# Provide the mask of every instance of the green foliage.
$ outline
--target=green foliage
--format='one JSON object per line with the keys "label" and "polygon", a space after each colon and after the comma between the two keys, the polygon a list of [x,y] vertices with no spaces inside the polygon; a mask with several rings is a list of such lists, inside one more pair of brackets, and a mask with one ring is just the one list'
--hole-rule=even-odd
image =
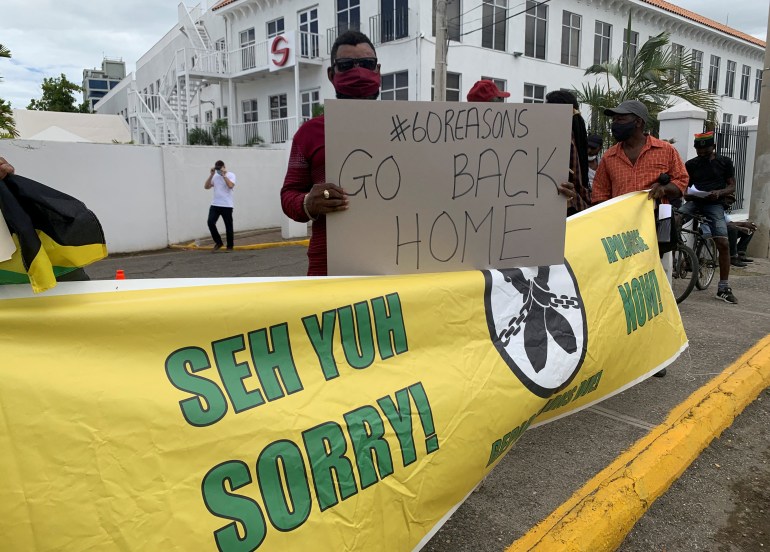
{"label": "green foliage", "polygon": [[261,146],[266,141],[261,136],[257,135],[248,140],[246,144],[246,146],[250,147],[257,146]]}
{"label": "green foliage", "polygon": [[[716,112],[718,107],[716,97],[705,90],[691,86],[695,76],[691,52],[685,50],[681,56],[675,54],[669,46],[669,33],[663,32],[645,42],[634,57],[630,55],[629,49],[625,48],[620,58],[601,64],[593,65],[585,70],[585,74],[606,77],[606,83],[599,80],[592,84],[583,84],[582,90],[575,90],[578,102],[590,106],[592,112],[590,122],[592,132],[608,137],[610,121],[603,113],[605,108],[613,107],[626,100],[638,100],[646,105],[650,113],[649,129],[656,135],[659,127],[657,116],[660,112],[673,106],[678,98],[710,112]],[[631,17],[626,31],[631,34]]]}
{"label": "green foliage", "polygon": [[218,119],[211,125],[211,135],[213,143],[220,146],[231,146],[232,141],[228,133],[229,132],[227,119]]}
{"label": "green foliage", "polygon": [[324,105],[322,104],[318,104],[313,106],[311,114],[313,118],[320,116],[324,114]]}
{"label": "green foliage", "polygon": [[[13,118],[13,112],[9,101],[6,101],[0,98],[0,138],[15,138],[19,136],[18,132],[15,128],[15,122]],[[0,44],[0,58],[11,58],[11,51],[6,47]]]}
{"label": "green foliage", "polygon": [[197,127],[192,129],[188,133],[188,137],[187,141],[189,145],[213,145],[213,139],[211,135],[207,130]]}
{"label": "green foliage", "polygon": [[40,100],[32,99],[26,109],[34,110],[62,112],[81,112],[81,108],[77,103],[74,93],[78,92],[82,92],[82,88],[68,80],[63,73],[59,77],[45,78],[41,86],[43,92]]}

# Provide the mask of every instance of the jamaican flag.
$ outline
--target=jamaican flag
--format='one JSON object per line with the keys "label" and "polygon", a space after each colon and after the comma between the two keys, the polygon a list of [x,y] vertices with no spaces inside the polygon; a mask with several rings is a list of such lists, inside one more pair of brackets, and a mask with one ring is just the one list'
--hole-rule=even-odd
{"label": "jamaican flag", "polygon": [[11,259],[0,263],[0,284],[29,282],[36,293],[55,287],[57,278],[103,258],[107,255],[103,230],[96,216],[79,200],[42,184],[18,175],[7,175],[0,183],[0,211],[12,235],[16,249]]}

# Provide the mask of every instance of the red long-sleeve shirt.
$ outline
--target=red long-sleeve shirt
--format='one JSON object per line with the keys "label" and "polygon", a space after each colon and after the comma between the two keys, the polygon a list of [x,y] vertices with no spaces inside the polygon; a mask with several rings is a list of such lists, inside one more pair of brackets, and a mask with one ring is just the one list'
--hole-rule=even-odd
{"label": "red long-sleeve shirt", "polygon": [[[325,182],[325,125],[323,115],[307,121],[300,127],[294,137],[284,183],[281,192],[281,201],[283,212],[292,219],[298,222],[308,222],[309,218],[303,208],[304,197],[311,189],[314,184]],[[326,220],[324,215],[320,215],[312,225],[312,233],[308,250],[308,276],[327,276]]]}

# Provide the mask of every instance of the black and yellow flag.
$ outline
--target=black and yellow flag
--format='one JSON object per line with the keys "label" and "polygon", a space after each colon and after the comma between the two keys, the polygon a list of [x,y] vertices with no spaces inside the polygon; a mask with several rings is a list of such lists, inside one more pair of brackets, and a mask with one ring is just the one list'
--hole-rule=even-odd
{"label": "black and yellow flag", "polygon": [[42,184],[18,175],[8,175],[0,183],[0,210],[11,233],[17,249],[11,259],[0,263],[0,284],[29,282],[36,293],[55,287],[57,278],[103,258],[107,255],[103,230],[96,216],[79,200]]}

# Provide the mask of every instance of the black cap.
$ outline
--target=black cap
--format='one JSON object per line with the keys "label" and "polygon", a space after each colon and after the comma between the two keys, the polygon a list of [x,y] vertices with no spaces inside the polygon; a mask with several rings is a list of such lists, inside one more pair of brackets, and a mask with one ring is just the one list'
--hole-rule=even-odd
{"label": "black cap", "polygon": [[604,114],[608,116],[631,114],[641,118],[647,123],[649,119],[649,113],[647,107],[642,102],[634,100],[628,100],[621,103],[616,108],[608,108],[604,110]]}
{"label": "black cap", "polygon": [[596,134],[592,134],[587,137],[587,142],[588,146],[596,148],[600,148],[603,144],[603,140],[601,136]]}

